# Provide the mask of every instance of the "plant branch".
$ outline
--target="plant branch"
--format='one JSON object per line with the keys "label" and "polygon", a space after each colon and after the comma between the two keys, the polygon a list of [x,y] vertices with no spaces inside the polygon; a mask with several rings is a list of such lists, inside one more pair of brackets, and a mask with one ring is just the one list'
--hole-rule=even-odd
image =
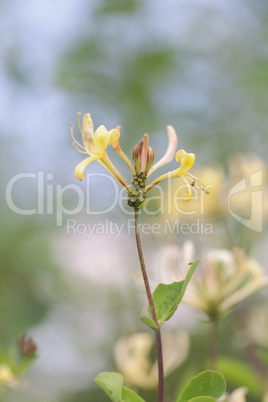
{"label": "plant branch", "polygon": [[135,209],[135,232],[137,248],[140,262],[141,269],[145,286],[147,296],[153,319],[157,327],[155,331],[156,339],[157,352],[158,368],[158,402],[163,402],[164,394],[164,383],[163,364],[162,343],[161,338],[161,334],[152,295],[147,274],[142,248],[139,227],[139,210]]}

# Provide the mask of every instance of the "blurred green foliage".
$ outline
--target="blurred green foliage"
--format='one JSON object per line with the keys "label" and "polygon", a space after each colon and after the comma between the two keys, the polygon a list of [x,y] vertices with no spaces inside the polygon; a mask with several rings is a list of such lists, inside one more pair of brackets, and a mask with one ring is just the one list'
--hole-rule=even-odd
{"label": "blurred green foliage", "polygon": [[7,344],[21,333],[27,330],[42,320],[46,312],[51,307],[50,293],[47,289],[54,289],[57,285],[57,274],[55,262],[51,259],[49,244],[47,240],[47,236],[48,232],[45,234],[34,220],[18,224],[10,219],[9,222],[1,226],[0,237],[1,237],[0,246],[1,265],[0,276],[0,313],[3,325],[1,329],[0,338],[1,343]]}
{"label": "blurred green foliage", "polygon": [[[260,14],[254,15],[246,5],[240,7],[236,4],[232,16],[230,7],[223,8],[223,13],[212,6],[197,5],[190,11],[182,7],[182,13],[189,14],[187,23],[180,14],[180,9],[174,6],[174,11],[163,8],[160,20],[155,20],[156,15],[149,16],[150,5],[145,3],[134,8],[125,15],[121,2],[114,1],[108,4],[99,3],[90,19],[90,29],[82,29],[76,41],[66,54],[59,68],[58,83],[74,96],[86,95],[84,104],[86,109],[96,111],[105,120],[107,111],[111,120],[119,114],[119,118],[116,122],[122,124],[130,146],[145,132],[163,134],[165,126],[170,123],[177,129],[182,143],[199,151],[199,159],[205,158],[212,162],[225,160],[232,150],[244,152],[254,149],[263,155],[263,142],[267,145],[267,70],[267,58],[265,50],[266,30]],[[239,12],[245,14],[247,23],[239,30]],[[173,30],[173,39],[168,28],[169,22]],[[156,29],[161,26],[160,33]]]}
{"label": "blurred green foliage", "polygon": [[[41,75],[38,88],[31,67],[39,77],[38,67],[26,58],[27,47],[21,51],[19,39],[6,49],[2,61],[11,96],[17,97],[22,87],[31,93],[33,102],[39,102],[37,94],[51,90],[64,95],[63,116],[57,117],[64,121],[75,121],[76,111],[91,112],[96,126],[104,123],[107,127],[122,124],[122,142],[128,154],[144,132],[150,133],[150,142],[156,144],[156,155],[162,154],[166,144],[165,126],[172,123],[178,133],[180,146],[196,153],[198,164],[220,163],[226,167],[228,157],[234,152],[256,152],[266,159],[268,138],[267,132],[268,122],[268,80],[267,31],[268,11],[267,3],[261,0],[216,4],[203,1],[186,3],[169,1],[168,5],[146,1],[103,0],[96,2],[75,2],[77,8],[82,7],[84,17],[78,25],[79,30],[70,34],[66,30],[67,42],[63,44],[49,83]],[[11,215],[4,203],[0,210],[4,217],[0,229],[0,311],[1,321],[0,342],[5,345],[22,333],[38,325],[55,306],[59,297],[63,303],[67,299],[75,304],[80,295],[71,294],[58,268],[51,251],[51,240],[56,231],[53,223],[27,217],[21,218]],[[167,402],[172,401],[173,391],[180,392],[188,379],[203,369],[208,355],[208,328],[200,325],[197,332],[191,335],[192,345],[188,361],[167,379]],[[7,136],[1,143],[1,156],[3,168],[1,174],[2,192],[16,162],[18,172],[28,159],[21,152],[12,129],[7,134],[13,139],[10,144]],[[128,317],[138,317],[141,306],[131,300],[126,302],[122,295],[104,291],[108,302],[112,300],[111,307],[118,319],[117,337],[122,332],[133,331],[136,325],[124,324]],[[235,317],[231,315],[220,326],[220,353],[245,359],[243,351],[237,346]],[[93,380],[89,377],[87,388],[60,393],[59,402],[108,401],[104,394],[93,385]],[[75,168],[62,151],[65,144],[72,145],[66,128],[66,138],[56,146],[60,164],[69,172]],[[109,339],[107,348],[103,347],[106,362],[110,364],[109,370],[116,370],[112,357],[111,343],[116,339]],[[42,139],[34,131],[29,138],[42,153]],[[141,396],[149,402],[156,400],[153,392],[140,390]],[[21,401],[35,401],[35,394],[27,395],[27,390]],[[9,401],[15,402],[18,395],[12,390]],[[89,292],[98,293],[93,284]],[[248,401],[257,401],[249,393]],[[2,1],[0,7],[5,8],[8,2]],[[1,133],[6,135],[6,126],[1,128]],[[12,1],[10,11],[18,5]],[[42,37],[37,37],[42,49]],[[38,118],[42,122],[42,107]],[[29,109],[27,119],[33,119]],[[46,26],[49,32],[50,26],[49,19]],[[48,131],[51,123],[45,122]],[[53,62],[48,58],[48,67]],[[19,131],[21,122],[16,122]],[[140,323],[140,330],[146,328]],[[64,12],[65,1],[61,5]],[[58,22],[63,17],[59,13]],[[94,299],[90,307],[94,309]],[[51,161],[47,160],[49,170]]]}

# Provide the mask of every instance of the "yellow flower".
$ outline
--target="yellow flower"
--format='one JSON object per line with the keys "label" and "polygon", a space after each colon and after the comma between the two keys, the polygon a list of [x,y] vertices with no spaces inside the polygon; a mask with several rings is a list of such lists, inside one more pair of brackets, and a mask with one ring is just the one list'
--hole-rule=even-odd
{"label": "yellow flower", "polygon": [[182,196],[185,201],[190,201],[192,194],[192,188],[198,180],[196,177],[189,173],[189,172],[193,165],[195,161],[195,154],[191,153],[187,153],[185,150],[181,149],[181,150],[177,151],[175,157],[176,161],[180,163],[180,167],[174,170],[164,174],[160,176],[151,183],[145,190],[145,192],[151,191],[151,189],[162,181],[166,179],[180,177],[184,180],[188,190],[188,195],[187,193]]}
{"label": "yellow flower", "polygon": [[[144,195],[162,181],[166,179],[180,177],[183,179],[188,189],[188,194],[184,194],[182,198],[186,201],[190,201],[192,194],[192,188],[198,180],[196,177],[189,173],[195,161],[195,155],[192,153],[188,153],[182,149],[176,152],[177,144],[177,136],[173,126],[167,126],[168,146],[165,154],[158,162],[153,165],[154,157],[154,150],[149,145],[149,139],[147,134],[144,134],[143,138],[135,147],[133,151],[133,158],[135,165],[135,172],[134,179],[132,181],[133,186],[137,188],[144,188]],[[172,161],[175,154],[176,161],[180,163],[180,167],[174,170],[160,176],[152,182],[146,187],[147,178],[158,169],[164,166]]]}
{"label": "yellow flower", "polygon": [[[94,132],[94,128],[90,113],[86,113],[83,117],[82,128],[78,119],[78,125],[81,132],[83,142],[83,146],[74,138],[73,131],[73,127],[71,127],[71,135],[73,139],[73,145],[79,152],[90,155],[75,167],[75,176],[82,181],[85,177],[85,169],[91,162],[96,161],[104,167],[119,183],[123,187],[124,187],[128,193],[130,189],[126,182],[111,162],[106,152],[108,145],[116,146],[120,136],[120,131],[117,129],[113,129],[109,131],[102,125]],[[81,116],[78,113],[78,118]]]}
{"label": "yellow flower", "polygon": [[[184,190],[178,180],[173,181],[170,185],[166,186],[166,190],[164,194],[164,205],[162,219],[170,221],[171,223],[177,220],[180,214],[180,222],[192,222],[204,218],[208,223],[217,220],[221,220],[229,214],[227,206],[227,187],[224,172],[218,168],[213,168],[205,167],[197,170],[196,175],[202,182],[202,192],[198,191],[194,187],[200,188],[195,182],[192,188],[191,208],[183,206],[181,193]],[[209,193],[208,197],[205,195]]]}
{"label": "yellow flower", "polygon": [[[154,344],[154,336],[150,333],[137,333],[128,337],[124,336],[117,341],[114,352],[115,361],[126,382],[130,385],[132,385],[146,389],[156,389],[158,384],[158,372],[157,361],[151,361],[150,356],[150,352]],[[179,366],[183,363],[187,356],[189,348],[189,335],[184,331],[181,330],[173,333],[164,332],[162,336],[163,348],[164,376],[167,376]]]}
{"label": "yellow flower", "polygon": [[[91,162],[96,161],[104,167],[119,183],[124,188],[128,194],[127,201],[128,205],[135,208],[143,208],[146,204],[146,194],[159,183],[167,178],[172,178],[181,177],[184,181],[187,187],[188,191],[183,197],[184,201],[190,201],[192,194],[192,188],[196,183],[199,180],[189,172],[193,165],[195,160],[195,155],[182,150],[177,151],[176,156],[176,161],[180,163],[180,167],[174,170],[160,176],[147,186],[147,178],[158,169],[171,162],[175,155],[177,144],[177,134],[172,126],[167,126],[168,146],[165,154],[159,161],[153,165],[154,159],[154,150],[149,145],[149,139],[148,134],[144,134],[143,139],[134,147],[133,154],[134,166],[121,148],[119,140],[121,130],[121,126],[117,126],[116,128],[109,131],[102,125],[94,132],[93,124],[90,113],[86,113],[83,117],[82,128],[79,120],[80,114],[78,114],[78,125],[82,136],[83,144],[82,146],[74,137],[72,125],[71,130],[71,135],[73,139],[73,146],[80,152],[90,156],[78,164],[75,170],[75,176],[82,181],[85,177],[85,169]],[[112,163],[109,158],[106,151],[109,145],[112,145],[117,155],[121,157],[127,165],[133,176],[131,183],[134,189],[131,189],[127,183]]]}

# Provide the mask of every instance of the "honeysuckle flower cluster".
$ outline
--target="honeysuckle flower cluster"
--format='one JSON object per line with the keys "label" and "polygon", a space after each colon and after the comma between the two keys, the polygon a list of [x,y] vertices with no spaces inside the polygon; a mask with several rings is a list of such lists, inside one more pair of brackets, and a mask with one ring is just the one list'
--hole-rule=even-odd
{"label": "honeysuckle flower cluster", "polygon": [[[128,337],[126,336],[120,338],[115,345],[114,355],[117,366],[123,376],[126,383],[130,385],[147,389],[153,389],[157,388],[158,380],[158,375],[157,362],[150,359],[150,353],[154,343],[154,336],[150,333],[136,333]],[[174,333],[168,332],[163,332],[163,344],[164,376],[167,376],[184,362],[188,354],[190,343],[189,336],[186,331],[181,330]]]}
{"label": "honeysuckle flower cluster", "polygon": [[[193,277],[188,286],[184,296],[182,302],[195,308],[207,314],[210,320],[214,321],[238,303],[242,301],[256,292],[268,286],[268,278],[257,261],[246,256],[242,249],[237,248],[231,251],[224,249],[209,249],[204,252],[201,261],[201,267],[197,274]],[[167,246],[162,249],[157,257],[158,265],[158,269],[164,283],[171,283],[176,280],[179,281],[185,278],[188,264],[193,261],[194,253],[193,244],[188,240],[181,251],[177,246]]]}
{"label": "honeysuckle flower cluster", "polygon": [[[162,181],[166,179],[179,177],[183,179],[187,187],[188,192],[183,195],[184,201],[190,201],[192,194],[192,188],[196,183],[199,180],[189,172],[195,161],[195,155],[182,149],[177,151],[177,136],[175,131],[172,126],[167,126],[168,144],[166,153],[157,163],[153,164],[155,155],[154,150],[149,145],[149,138],[147,134],[144,134],[143,138],[134,148],[133,155],[134,166],[121,148],[119,139],[121,131],[120,125],[109,131],[102,124],[95,132],[90,113],[84,114],[81,126],[80,119],[81,114],[78,112],[78,126],[81,133],[83,146],[75,139],[73,131],[74,126],[71,126],[71,134],[73,141],[73,145],[79,152],[87,155],[87,157],[75,167],[75,176],[82,181],[85,177],[85,169],[91,162],[96,161],[104,167],[117,181],[125,190],[128,196],[128,203],[131,207],[138,208],[143,208],[146,202],[146,196],[149,191]],[[118,171],[111,161],[106,152],[109,145],[111,145],[117,154],[124,160],[133,175],[132,189]],[[177,169],[168,172],[158,177],[149,184],[147,184],[147,180],[158,168],[162,167],[171,162],[175,155],[175,160],[181,164]]]}
{"label": "honeysuckle flower cluster", "polygon": [[252,342],[256,345],[260,346],[262,348],[266,348],[268,351],[268,321],[267,306],[263,304],[255,306],[249,311],[247,317],[247,327],[245,331],[244,329],[245,334],[245,338],[250,342]]}

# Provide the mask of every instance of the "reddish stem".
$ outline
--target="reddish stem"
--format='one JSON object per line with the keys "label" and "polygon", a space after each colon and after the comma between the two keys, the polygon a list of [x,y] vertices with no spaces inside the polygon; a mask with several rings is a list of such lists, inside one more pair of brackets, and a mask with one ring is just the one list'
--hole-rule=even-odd
{"label": "reddish stem", "polygon": [[139,217],[139,210],[135,210],[135,231],[137,248],[140,262],[141,269],[145,286],[147,296],[153,319],[157,327],[155,331],[156,339],[157,352],[158,368],[158,402],[164,402],[164,383],[163,362],[162,345],[160,327],[157,318],[156,312],[150,287],[145,264],[141,243],[139,227],[138,219]]}

